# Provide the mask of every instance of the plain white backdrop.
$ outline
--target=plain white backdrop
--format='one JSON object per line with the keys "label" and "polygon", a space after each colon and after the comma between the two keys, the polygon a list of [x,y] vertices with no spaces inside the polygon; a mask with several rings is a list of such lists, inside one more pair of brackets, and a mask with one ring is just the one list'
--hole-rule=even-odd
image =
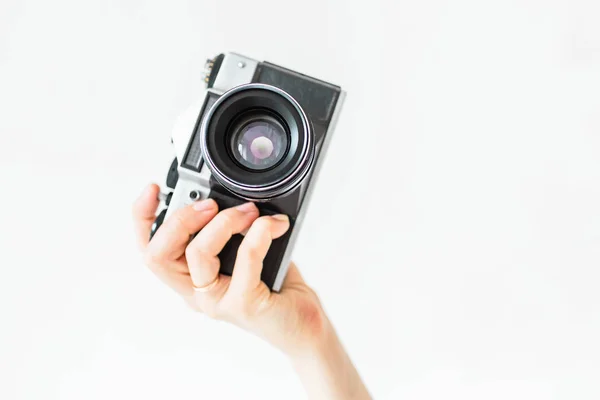
{"label": "plain white backdrop", "polygon": [[162,181],[172,156],[168,135],[177,115],[201,93],[203,60],[222,51],[235,51],[260,60],[266,60],[342,85],[349,94],[294,255],[307,281],[315,287],[357,367],[377,399],[600,399],[600,24],[600,3],[580,0],[270,1],[0,1],[0,323],[0,399],[303,399],[303,392],[286,359],[261,341],[227,324],[214,322],[192,312],[143,267],[132,236],[130,204],[148,181]]}

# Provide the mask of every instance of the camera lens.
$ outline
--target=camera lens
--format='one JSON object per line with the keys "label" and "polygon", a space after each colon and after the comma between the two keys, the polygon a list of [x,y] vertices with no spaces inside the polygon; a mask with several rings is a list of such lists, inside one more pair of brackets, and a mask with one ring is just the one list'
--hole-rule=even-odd
{"label": "camera lens", "polygon": [[242,198],[255,201],[264,201],[285,195],[298,187],[311,170],[315,155],[315,139],[311,123],[302,108],[295,99],[283,90],[269,85],[252,83],[238,86],[221,95],[214,103],[202,120],[200,127],[200,148],[203,159],[211,173],[211,177],[232,193]]}
{"label": "camera lens", "polygon": [[254,112],[250,111],[243,114],[234,126],[230,141],[231,145],[231,150],[236,161],[245,167],[254,170],[265,170],[273,167],[279,163],[284,157],[288,147],[288,134],[282,123],[281,123],[274,117],[265,112],[260,111]]}

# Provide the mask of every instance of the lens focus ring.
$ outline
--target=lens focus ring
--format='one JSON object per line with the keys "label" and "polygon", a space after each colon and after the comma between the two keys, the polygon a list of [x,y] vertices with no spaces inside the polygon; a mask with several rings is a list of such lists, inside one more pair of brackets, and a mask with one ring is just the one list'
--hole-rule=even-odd
{"label": "lens focus ring", "polygon": [[[284,194],[296,188],[307,175],[312,166],[315,155],[315,142],[311,124],[304,111],[294,98],[281,89],[266,84],[246,84],[235,88],[223,94],[208,111],[200,126],[200,148],[205,162],[214,178],[226,188],[240,197],[256,201],[267,200]],[[245,113],[255,113],[253,117],[237,125]],[[282,130],[286,133],[285,137],[281,134]],[[256,118],[263,112],[262,118]],[[272,116],[274,120],[264,116]]]}

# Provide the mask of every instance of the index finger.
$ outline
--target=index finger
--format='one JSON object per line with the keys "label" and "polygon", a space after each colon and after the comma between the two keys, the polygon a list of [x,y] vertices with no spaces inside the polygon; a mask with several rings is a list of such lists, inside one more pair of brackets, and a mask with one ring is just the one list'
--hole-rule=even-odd
{"label": "index finger", "polygon": [[200,230],[217,214],[218,208],[216,202],[212,199],[205,199],[177,210],[170,216],[165,221],[157,231],[147,248],[147,256],[155,262],[173,261],[179,259],[183,255],[192,235],[196,234]]}

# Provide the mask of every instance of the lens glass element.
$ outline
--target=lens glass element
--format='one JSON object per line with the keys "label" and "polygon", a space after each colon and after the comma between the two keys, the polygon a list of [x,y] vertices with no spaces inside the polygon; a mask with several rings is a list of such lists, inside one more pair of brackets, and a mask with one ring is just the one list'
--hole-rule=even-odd
{"label": "lens glass element", "polygon": [[285,155],[288,145],[288,135],[282,124],[275,118],[268,115],[262,115],[247,119],[233,132],[231,143],[232,150],[235,158],[239,163],[248,168],[255,170],[261,170],[268,169],[278,164]]}

